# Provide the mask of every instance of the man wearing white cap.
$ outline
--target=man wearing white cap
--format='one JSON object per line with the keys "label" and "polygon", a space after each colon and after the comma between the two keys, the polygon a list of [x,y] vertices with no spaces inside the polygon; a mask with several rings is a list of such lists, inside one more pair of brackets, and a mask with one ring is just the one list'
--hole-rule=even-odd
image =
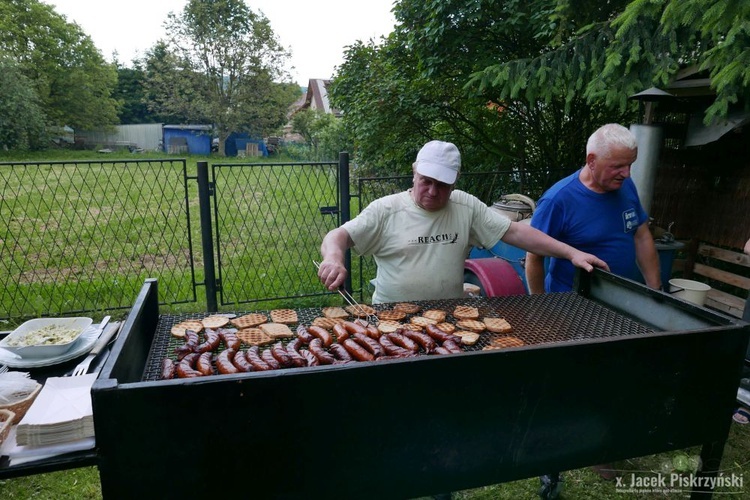
{"label": "man wearing white cap", "polygon": [[321,246],[322,261],[318,273],[321,282],[330,290],[335,290],[342,285],[347,275],[344,260],[346,249],[353,248],[361,255],[373,255],[378,268],[372,303],[459,298],[463,296],[464,263],[471,246],[494,247],[501,239],[508,244],[537,253],[568,259],[576,266],[591,272],[594,266],[607,269],[607,264],[593,255],[581,252],[527,225],[516,223],[488,207],[473,195],[453,189],[461,168],[461,155],[453,143],[434,140],[421,147],[413,167],[413,187],[405,192],[383,197],[370,203],[359,215],[326,235]]}

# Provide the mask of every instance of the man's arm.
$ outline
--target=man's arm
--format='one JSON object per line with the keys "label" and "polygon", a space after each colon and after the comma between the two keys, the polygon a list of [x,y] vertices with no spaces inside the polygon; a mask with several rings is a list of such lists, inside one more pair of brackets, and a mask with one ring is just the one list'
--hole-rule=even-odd
{"label": "man's arm", "polygon": [[606,263],[594,255],[582,252],[562,242],[551,237],[543,232],[528,225],[515,222],[511,222],[510,227],[502,237],[502,241],[538,255],[568,259],[575,266],[590,272],[595,266],[609,271]]}
{"label": "man's arm", "polygon": [[328,232],[322,241],[321,248],[322,261],[318,270],[318,276],[320,280],[329,290],[334,291],[338,289],[344,282],[347,276],[347,271],[345,265],[345,252],[354,245],[349,233],[341,227]]}
{"label": "man's arm", "polygon": [[530,294],[540,294],[545,292],[544,283],[545,276],[544,269],[544,257],[527,251],[525,263],[525,270],[526,280]]}
{"label": "man's arm", "polygon": [[648,228],[648,224],[644,223],[637,229],[634,237],[636,256],[636,261],[647,285],[652,288],[660,290],[662,286],[660,266],[660,262],[653,238]]}

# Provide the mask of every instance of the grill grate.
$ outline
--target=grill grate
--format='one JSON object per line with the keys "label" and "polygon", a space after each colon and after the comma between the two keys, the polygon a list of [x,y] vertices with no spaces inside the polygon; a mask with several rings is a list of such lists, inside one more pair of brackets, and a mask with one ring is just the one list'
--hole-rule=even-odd
{"label": "grill grate", "polygon": [[[572,342],[600,338],[625,336],[652,333],[652,329],[573,292],[525,296],[486,297],[435,301],[415,302],[423,309],[442,309],[448,314],[446,321],[456,323],[451,313],[458,304],[476,307],[481,317],[504,317],[512,326],[514,330],[510,335],[517,337],[528,345],[540,345],[549,343]],[[184,342],[172,336],[170,332],[173,325],[188,319],[201,319],[209,314],[190,314],[186,315],[161,315],[150,351],[143,377],[144,381],[160,380],[161,362],[166,356],[175,359],[174,349]],[[310,325],[315,318],[323,314],[320,308],[297,309],[298,320],[305,325]],[[474,346],[464,346],[465,351],[481,350],[488,345],[490,340],[501,335],[484,332]],[[389,309],[391,304],[374,305],[376,310]],[[236,311],[236,315],[240,316],[252,311]],[[262,312],[269,316],[270,311],[256,311],[251,312]],[[297,325],[289,325],[294,332]]]}

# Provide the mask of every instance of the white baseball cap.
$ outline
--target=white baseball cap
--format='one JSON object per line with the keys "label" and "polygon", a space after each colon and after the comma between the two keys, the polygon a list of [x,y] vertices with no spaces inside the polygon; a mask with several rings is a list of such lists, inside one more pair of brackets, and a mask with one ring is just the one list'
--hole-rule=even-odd
{"label": "white baseball cap", "polygon": [[434,140],[425,144],[420,150],[416,159],[416,171],[421,175],[435,179],[440,182],[447,184],[454,184],[458,176],[461,165],[461,157],[458,149],[454,144],[447,142]]}

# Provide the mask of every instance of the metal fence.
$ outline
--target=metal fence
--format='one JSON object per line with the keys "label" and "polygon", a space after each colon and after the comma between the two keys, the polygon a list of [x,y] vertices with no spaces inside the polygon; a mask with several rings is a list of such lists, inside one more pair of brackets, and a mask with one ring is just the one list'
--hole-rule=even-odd
{"label": "metal fence", "polygon": [[129,308],[146,278],[159,278],[162,301],[172,303],[195,301],[193,235],[190,228],[190,192],[185,160],[143,160],[136,161],[91,161],[0,164],[0,273],[3,277],[3,285],[0,289],[0,319],[68,314]]}
{"label": "metal fence", "polygon": [[[214,186],[214,232],[216,241],[217,285],[221,305],[227,305],[317,296],[329,293],[319,283],[313,260],[319,258],[320,243],[327,232],[339,225],[338,164],[334,162],[312,163],[212,164],[212,175]],[[349,169],[347,160],[343,168]]]}
{"label": "metal fence", "polygon": [[[183,159],[25,163],[0,163],[0,273],[4,277],[0,295],[0,320],[128,309],[146,278],[159,280],[159,304],[217,311],[221,307],[236,309],[241,304],[276,301],[303,300],[329,294],[318,282],[313,260],[319,258],[319,246],[324,234],[355,215],[375,198],[409,188],[412,176],[349,179],[349,157],[343,152],[338,162],[292,163],[190,163]],[[488,204],[511,192],[536,193],[527,187],[538,182],[516,172],[464,173],[456,186],[475,195]],[[371,293],[368,283],[376,275],[373,259],[352,256],[353,284],[362,298]]]}

